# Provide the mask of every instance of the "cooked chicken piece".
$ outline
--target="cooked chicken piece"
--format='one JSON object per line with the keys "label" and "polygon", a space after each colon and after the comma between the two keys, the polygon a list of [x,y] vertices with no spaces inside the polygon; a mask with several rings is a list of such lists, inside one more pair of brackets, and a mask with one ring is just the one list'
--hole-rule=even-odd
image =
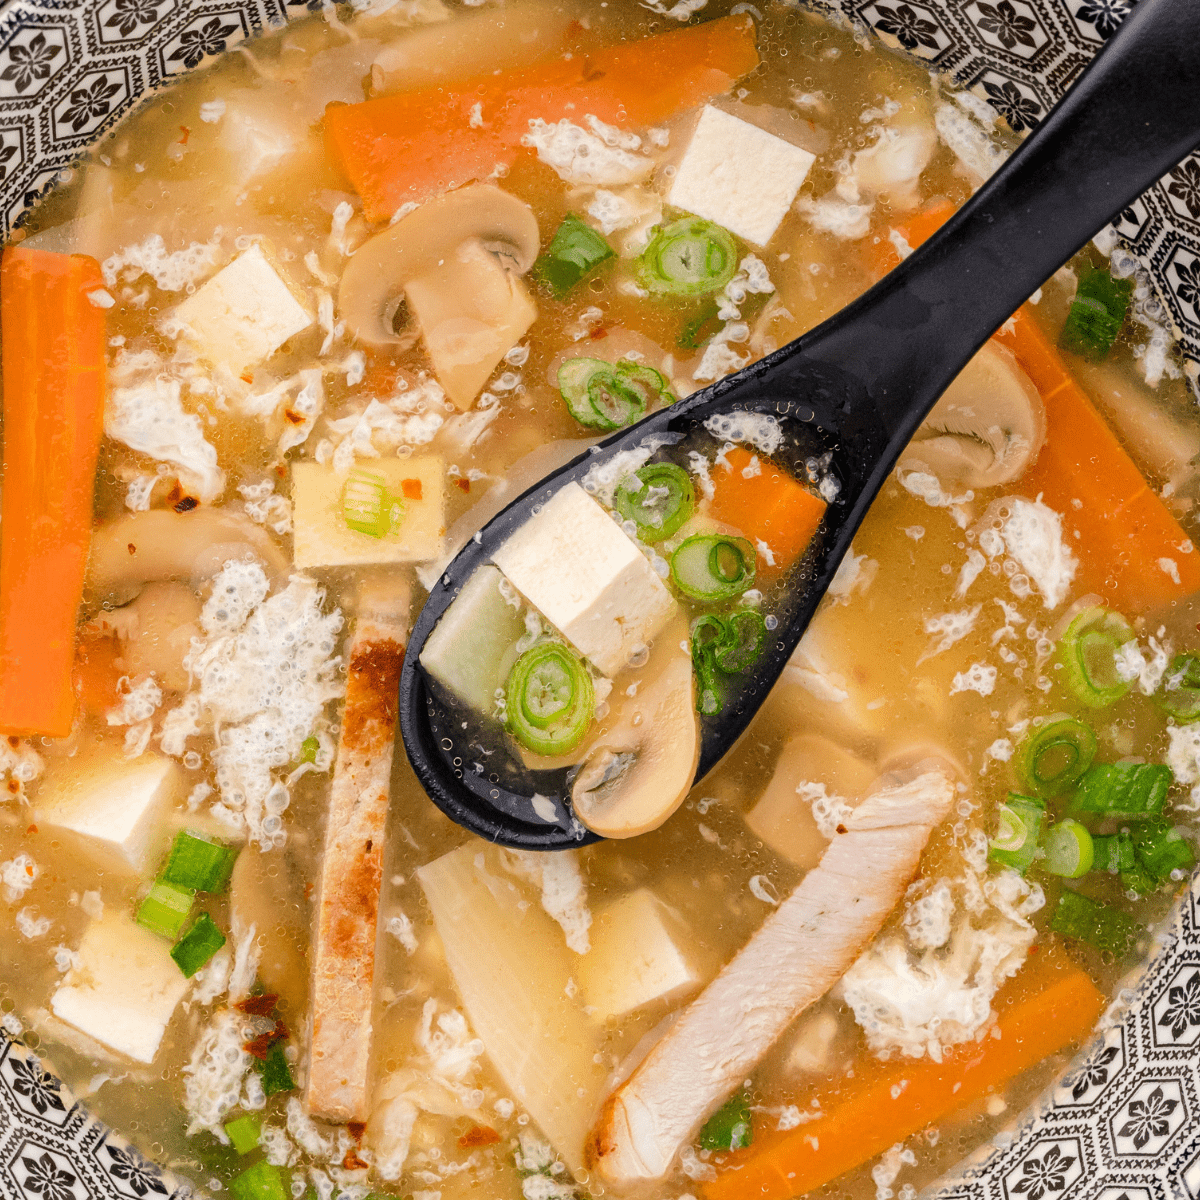
{"label": "cooked chicken piece", "polygon": [[410,593],[406,583],[398,581],[363,599],[349,657],[338,753],[331,790],[319,899],[313,987],[313,1030],[307,1101],[310,1113],[336,1122],[365,1121],[369,1114],[371,1023],[378,910],[397,707],[398,685],[408,627]]}
{"label": "cooked chicken piece", "polygon": [[704,1121],[743,1081],[796,1016],[828,991],[872,940],[911,882],[931,830],[947,816],[956,794],[953,780],[943,771],[930,769],[905,782],[889,778],[887,785],[861,801],[815,867],[701,995],[687,1007],[632,1075],[608,1099],[586,1147],[588,1161],[608,1183],[619,1186],[664,1176],[678,1152]]}

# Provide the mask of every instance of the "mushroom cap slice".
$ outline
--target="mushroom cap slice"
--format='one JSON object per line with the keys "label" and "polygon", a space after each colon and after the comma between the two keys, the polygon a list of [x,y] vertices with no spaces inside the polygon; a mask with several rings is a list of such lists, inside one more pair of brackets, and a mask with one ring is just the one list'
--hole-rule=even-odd
{"label": "mushroom cap slice", "polygon": [[524,274],[532,265],[539,247],[538,223],[531,209],[523,201],[490,184],[475,184],[444,194],[424,204],[363,244],[351,257],[342,276],[338,298],[339,311],[354,337],[369,345],[386,345],[400,341],[392,326],[407,283],[431,271],[464,242],[476,238],[488,250],[497,255],[517,274]]}
{"label": "mushroom cap slice", "polygon": [[1035,459],[1044,441],[1046,425],[1044,409],[1037,390],[1009,351],[990,341],[974,356],[935,405],[901,457],[899,467],[910,469],[922,465],[936,475],[943,487],[991,488],[1016,480]]}
{"label": "mushroom cap slice", "polygon": [[609,838],[632,837],[658,827],[678,808],[692,785],[699,757],[699,742],[690,657],[675,655],[649,684],[639,691],[633,703],[626,705],[609,733],[595,742],[575,779],[571,796],[576,817],[589,829]]}

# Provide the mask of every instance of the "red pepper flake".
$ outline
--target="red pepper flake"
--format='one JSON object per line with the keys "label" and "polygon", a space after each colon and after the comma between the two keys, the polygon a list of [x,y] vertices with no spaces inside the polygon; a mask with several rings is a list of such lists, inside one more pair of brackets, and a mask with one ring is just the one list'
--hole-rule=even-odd
{"label": "red pepper flake", "polygon": [[281,464],[275,466],[275,474],[280,478],[286,477],[287,471],[285,467]]}
{"label": "red pepper flake", "polygon": [[501,1140],[498,1132],[490,1127],[475,1125],[458,1139],[458,1144],[464,1148],[485,1146],[497,1143]]}
{"label": "red pepper flake", "polygon": [[410,478],[401,481],[402,493],[405,499],[421,501],[423,493],[422,484],[420,479]]}
{"label": "red pepper flake", "polygon": [[193,510],[198,507],[199,502],[196,498],[189,496],[185,496],[172,506],[176,512],[182,514]]}
{"label": "red pepper flake", "polygon": [[342,1164],[343,1168],[351,1171],[365,1169],[370,1165],[360,1157],[353,1147],[347,1151]]}
{"label": "red pepper flake", "polygon": [[287,408],[284,413],[286,421],[298,426],[303,424],[307,418],[303,414],[299,413],[294,410]]}
{"label": "red pepper flake", "polygon": [[241,374],[240,379],[247,384],[252,384],[254,380],[253,374],[249,371],[246,371]]}
{"label": "red pepper flake", "polygon": [[128,543],[127,546],[128,552],[131,556],[136,554],[136,547],[134,543]]}
{"label": "red pepper flake", "polygon": [[178,143],[182,145],[187,145],[190,135],[190,128],[185,125],[180,125],[181,136]]}
{"label": "red pepper flake", "polygon": [[839,834],[846,834],[848,831],[844,824],[838,824],[835,831]]}
{"label": "red pepper flake", "polygon": [[465,493],[470,493],[470,480],[461,477],[455,480],[455,484]]}
{"label": "red pepper flake", "polygon": [[261,995],[249,996],[235,1003],[234,1007],[246,1015],[259,1016],[269,1016],[278,1002],[278,994],[265,993]]}
{"label": "red pepper flake", "polygon": [[[37,824],[30,824],[26,831],[27,835],[35,835],[39,832]],[[33,876],[34,870],[32,865],[28,865],[26,868],[27,874],[31,877]]]}
{"label": "red pepper flake", "polygon": [[304,884],[304,893],[306,899],[311,899],[315,891],[315,885],[310,882]]}
{"label": "red pepper flake", "polygon": [[365,1133],[366,1126],[364,1122],[352,1121],[347,1123],[347,1130],[356,1143],[360,1143]]}
{"label": "red pepper flake", "polygon": [[253,1057],[261,1061],[266,1060],[272,1046],[277,1042],[284,1040],[289,1032],[282,1022],[277,1021],[273,1030],[262,1034],[243,1044],[243,1049]]}
{"label": "red pepper flake", "polygon": [[18,748],[20,744],[20,738],[14,735],[10,735],[8,738],[9,745],[14,749]]}
{"label": "red pepper flake", "polygon": [[597,340],[607,335],[607,327],[603,326],[597,326],[592,328],[589,334],[590,339]]}
{"label": "red pepper flake", "polygon": [[10,793],[14,795],[18,795],[21,789],[21,785],[19,781],[11,777],[7,782],[7,788]]}

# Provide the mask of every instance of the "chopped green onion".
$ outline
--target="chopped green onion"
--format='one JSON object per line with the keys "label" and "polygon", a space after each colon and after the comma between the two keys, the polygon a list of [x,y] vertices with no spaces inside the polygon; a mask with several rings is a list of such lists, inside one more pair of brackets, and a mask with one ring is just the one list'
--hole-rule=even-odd
{"label": "chopped green onion", "polygon": [[557,373],[560,394],[571,415],[582,424],[606,430],[623,428],[639,420],[653,404],[674,402],[665,377],[656,369],[624,359],[613,365],[601,359],[578,357],[564,360]]}
{"label": "chopped green onion", "polygon": [[225,945],[226,939],[207,913],[201,913],[171,949],[170,954],[186,977],[190,978],[207,963]]}
{"label": "chopped green onion", "polygon": [[195,893],[193,889],[180,887],[174,884],[158,881],[153,885],[137,911],[135,922],[154,933],[171,941],[176,939],[192,908]]}
{"label": "chopped green onion", "polygon": [[737,266],[737,250],[731,235],[718,225],[698,217],[685,217],[658,229],[639,259],[637,270],[639,282],[651,292],[683,296],[696,296],[719,291],[732,278]]}
{"label": "chopped green onion", "polygon": [[568,213],[554,234],[547,249],[537,260],[534,266],[534,274],[545,283],[555,298],[561,299],[606,260],[615,256],[614,252],[602,236],[573,213]]}
{"label": "chopped green onion", "polygon": [[1071,304],[1060,340],[1061,348],[1094,361],[1102,360],[1111,349],[1124,323],[1134,283],[1133,278],[1115,280],[1108,270],[1098,269],[1086,274],[1080,279],[1075,297]]}
{"label": "chopped green onion", "polygon": [[405,507],[400,499],[389,494],[386,480],[382,475],[356,467],[347,477],[342,492],[342,507],[345,523],[351,529],[375,538],[382,538],[401,522]]}
{"label": "chopped green onion", "polygon": [[320,741],[314,736],[310,736],[303,741],[299,761],[301,763],[315,764],[320,750]]}
{"label": "chopped green onion", "polygon": [[1094,901],[1071,890],[1064,890],[1051,921],[1051,929],[1056,933],[1084,941],[1103,951],[1120,957],[1130,950],[1142,927],[1128,914],[1108,905]]}
{"label": "chopped green onion", "polygon": [[610,367],[592,374],[587,383],[587,402],[598,419],[593,422],[602,428],[612,430],[624,428],[638,421],[646,413],[646,402],[642,392],[628,387],[619,372]]}
{"label": "chopped green onion", "polygon": [[1112,836],[1093,836],[1093,849],[1094,853],[1093,870],[1116,874],[1134,870],[1137,865],[1136,856],[1133,843],[1127,830],[1123,830]]}
{"label": "chopped green onion", "polygon": [[280,1168],[264,1160],[256,1164],[231,1181],[228,1188],[235,1200],[292,1200],[290,1190],[285,1184]]}
{"label": "chopped green onion", "polygon": [[1024,875],[1038,854],[1042,823],[1045,817],[1045,803],[1038,799],[1010,793],[1006,802],[999,810],[1000,829],[989,845],[989,859],[999,864],[1013,869]]}
{"label": "chopped green onion", "polygon": [[612,366],[604,360],[586,357],[576,357],[564,360],[557,371],[557,380],[562,398],[572,416],[585,425],[601,425],[601,418],[592,407],[587,392],[592,375],[602,372],[612,372]]}
{"label": "chopped green onion", "polygon": [[224,1129],[235,1151],[240,1155],[245,1155],[258,1147],[261,1134],[261,1120],[259,1116],[247,1113],[225,1123]]}
{"label": "chopped green onion", "polygon": [[723,324],[720,317],[717,304],[709,300],[699,312],[684,324],[677,339],[677,348],[694,352],[710,340],[719,331]]}
{"label": "chopped green onion", "polygon": [[1068,807],[1070,812],[1134,821],[1145,820],[1161,813],[1173,775],[1171,769],[1164,765],[1121,762],[1108,764],[1094,763],[1083,774]]}
{"label": "chopped green onion", "polygon": [[639,537],[643,542],[653,543],[671,536],[678,531],[693,513],[695,505],[694,489],[689,474],[673,463],[652,463],[644,466],[618,483],[614,496],[614,505],[621,517],[636,522]]}
{"label": "chopped green onion", "polygon": [[1094,853],[1092,837],[1087,829],[1078,821],[1068,818],[1050,827],[1043,840],[1044,858],[1042,864],[1049,873],[1065,878],[1078,878],[1092,869]]}
{"label": "chopped green onion", "polygon": [[528,749],[543,755],[558,755],[574,749],[583,738],[594,714],[594,689],[587,670],[576,654],[560,642],[542,642],[518,657],[509,675],[506,688],[508,730]]}
{"label": "chopped green onion", "polygon": [[1035,722],[1021,745],[1018,756],[1017,769],[1027,788],[1035,795],[1042,797],[1054,796],[1070,788],[1088,768],[1095,754],[1096,742],[1094,733],[1088,725],[1066,714],[1057,714]]}
{"label": "chopped green onion", "polygon": [[1160,883],[1168,881],[1175,870],[1190,870],[1196,863],[1195,855],[1179,829],[1162,820],[1153,820],[1137,824],[1131,831],[1131,838],[1139,863]]}
{"label": "chopped green onion", "polygon": [[1135,633],[1122,616],[1099,605],[1082,611],[1073,618],[1058,645],[1058,655],[1064,670],[1064,681],[1075,698],[1089,707],[1100,708],[1110,705],[1127,693],[1132,683],[1121,678],[1116,669],[1116,652],[1124,644],[1134,639]]}
{"label": "chopped green onion", "polygon": [[1182,654],[1175,657],[1163,678],[1153,698],[1155,704],[1178,723],[1187,724],[1200,720],[1200,659],[1191,654]]}
{"label": "chopped green onion", "polygon": [[731,599],[745,592],[753,585],[756,571],[754,547],[745,539],[722,535],[696,535],[686,539],[673,553],[670,570],[672,579],[682,593],[692,599],[713,602]]}
{"label": "chopped green onion", "polygon": [[753,1120],[747,1097],[740,1093],[731,1098],[706,1121],[698,1136],[698,1142],[702,1149],[730,1151],[748,1147],[753,1142]]}
{"label": "chopped green onion", "polygon": [[713,651],[717,668],[732,675],[746,671],[761,655],[767,631],[765,621],[755,609],[743,609],[732,614],[726,621],[728,635],[725,641]]}
{"label": "chopped green onion", "polygon": [[1132,892],[1139,896],[1146,896],[1155,893],[1160,888],[1160,881],[1139,862],[1135,862],[1132,867],[1120,872],[1121,885],[1126,892]]}
{"label": "chopped green onion", "polygon": [[643,412],[654,405],[668,405],[675,402],[675,398],[670,392],[668,379],[655,368],[626,359],[621,359],[616,365],[617,378],[623,387],[641,397]]}
{"label": "chopped green onion", "polygon": [[278,1093],[294,1090],[295,1083],[282,1041],[276,1041],[270,1046],[265,1060],[255,1063],[261,1075],[264,1093],[268,1098]]}
{"label": "chopped green onion", "polygon": [[208,893],[221,893],[227,887],[238,849],[213,840],[196,831],[184,830],[176,835],[160,880],[180,887]]}

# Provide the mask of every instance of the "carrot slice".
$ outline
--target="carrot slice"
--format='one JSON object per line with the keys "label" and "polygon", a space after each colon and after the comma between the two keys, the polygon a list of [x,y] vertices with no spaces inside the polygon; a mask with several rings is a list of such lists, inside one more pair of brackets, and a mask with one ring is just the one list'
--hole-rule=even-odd
{"label": "carrot slice", "polygon": [[102,428],[105,387],[105,311],[89,302],[88,294],[105,286],[95,259],[17,248],[5,249],[0,266],[0,298],[4,415],[4,484],[0,510],[0,733],[64,737],[71,731],[75,702],[72,680],[76,622],[90,541],[94,484]]}
{"label": "carrot slice", "polygon": [[[915,214],[905,222],[892,228],[908,245],[911,249],[915,249],[935,233],[957,210],[949,200],[937,200],[928,208]],[[880,237],[864,243],[864,252],[868,268],[880,277],[894,268],[901,260],[899,249],[890,237]]]}
{"label": "carrot slice", "polygon": [[744,16],[727,18],[574,57],[461,82],[455,90],[428,88],[350,105],[329,106],[325,119],[327,149],[363,199],[364,213],[372,221],[388,220],[405,202],[422,202],[438,192],[490,175],[498,165],[512,165],[532,119],[582,121],[587,114],[624,127],[651,125],[724,91],[759,63],[752,21]]}
{"label": "carrot slice", "polygon": [[893,1061],[862,1068],[835,1089],[819,1091],[799,1102],[805,1111],[813,1111],[811,1100],[820,1100],[821,1118],[784,1133],[766,1135],[748,1150],[727,1157],[716,1180],[704,1186],[705,1200],[782,1200],[814,1189],[861,1165],[950,1112],[1000,1086],[1030,1066],[1088,1036],[1106,1002],[1089,977],[1056,948],[1048,947],[1036,955],[997,995],[997,1036],[960,1046],[936,1063],[929,1059]]}
{"label": "carrot slice", "polygon": [[[1131,614],[1180,600],[1200,590],[1200,556],[1188,535],[1157,496],[1069,370],[1054,345],[1038,325],[1028,306],[1023,306],[994,339],[1011,350],[1041,395],[1047,414],[1047,439],[1034,466],[1019,480],[1019,491],[1042,500],[1062,515],[1069,542],[1079,553],[1078,585],[1102,595],[1110,606]],[[942,201],[898,229],[914,249],[930,237],[954,212],[953,206]],[[900,261],[892,244],[880,242],[876,249],[880,274]]]}
{"label": "carrot slice", "polygon": [[826,502],[810,492],[766,457],[757,458],[741,446],[726,452],[714,478],[714,495],[709,511],[715,518],[740,530],[747,539],[767,546],[770,556],[759,545],[758,570],[766,574],[782,572],[799,558],[816,533],[827,507]]}

